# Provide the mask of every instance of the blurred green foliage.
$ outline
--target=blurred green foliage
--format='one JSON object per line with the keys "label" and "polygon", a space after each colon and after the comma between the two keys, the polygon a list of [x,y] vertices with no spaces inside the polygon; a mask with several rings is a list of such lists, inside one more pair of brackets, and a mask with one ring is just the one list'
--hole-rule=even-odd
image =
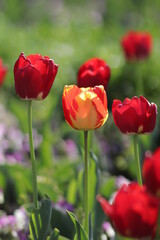
{"label": "blurred green foliage", "polygon": [[[94,57],[104,58],[110,67],[112,72],[107,94],[109,109],[110,111],[113,99],[117,98],[122,100],[126,97],[131,97],[137,94],[137,82],[141,78],[144,84],[144,90],[143,94],[149,101],[154,102],[160,107],[159,95],[160,93],[160,70],[159,66],[160,46],[159,36],[160,32],[159,27],[159,17],[160,1],[156,0],[152,1],[148,0],[92,0],[83,0],[79,1],[71,0],[0,0],[0,57],[2,57],[9,70],[4,84],[1,88],[0,100],[18,119],[20,128],[27,133],[27,105],[25,101],[21,101],[15,94],[13,69],[15,61],[22,51],[27,55],[34,53],[38,53],[49,56],[59,65],[59,70],[51,91],[48,97],[43,101],[34,102],[33,107],[33,125],[43,136],[43,141],[37,154],[38,178],[38,183],[40,198],[45,192],[49,195],[53,201],[57,201],[62,196],[78,202],[79,198],[75,189],[80,180],[77,179],[77,174],[82,168],[83,163],[81,149],[83,145],[81,133],[72,129],[65,123],[62,110],[61,99],[64,85],[76,84],[77,71],[81,64],[88,59]],[[131,143],[130,139],[123,136],[118,131],[114,125],[111,113],[109,119],[102,130],[96,130],[95,137],[94,149],[100,161],[102,183],[101,192],[106,191],[107,198],[115,188],[114,185],[114,176],[107,185],[106,183],[111,174],[115,175],[122,174],[131,179],[134,179],[136,174],[134,167]],[[130,29],[150,32],[153,37],[154,47],[150,58],[141,63],[126,63],[120,44],[121,37]],[[9,183],[4,180],[5,170],[12,180],[12,184],[15,184],[18,197],[18,204],[30,201],[32,189],[31,180],[31,173],[29,169],[24,169],[20,166],[8,166],[1,169],[0,177],[2,186]],[[68,157],[63,154],[56,157],[53,153],[53,146],[59,146],[62,141],[69,137],[75,141],[79,151],[79,155],[76,161],[71,161]],[[150,149],[155,149],[160,143],[160,131],[158,123],[156,129],[150,138],[145,136],[140,138],[142,146],[142,157],[145,150]],[[102,147],[97,142],[102,137],[110,145],[116,144],[115,149],[128,143],[127,147],[118,150],[119,155],[113,152],[110,157],[113,165],[111,168],[108,160],[108,156],[103,155]],[[68,192],[74,192],[75,196],[69,196]]]}

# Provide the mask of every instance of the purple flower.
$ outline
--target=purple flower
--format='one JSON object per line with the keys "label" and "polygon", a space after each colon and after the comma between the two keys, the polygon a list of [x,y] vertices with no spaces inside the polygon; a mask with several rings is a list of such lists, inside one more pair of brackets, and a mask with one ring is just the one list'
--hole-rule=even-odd
{"label": "purple flower", "polygon": [[127,186],[130,182],[128,179],[123,176],[119,176],[115,178],[117,179],[116,180],[115,184],[118,189],[119,189],[125,184],[127,184]]}
{"label": "purple flower", "polygon": [[62,210],[67,210],[73,212],[74,212],[74,208],[73,205],[72,205],[65,200],[62,200],[58,201],[58,202],[54,204],[53,202],[53,205],[54,207],[64,209]]}
{"label": "purple flower", "polygon": [[[38,148],[42,141],[42,136],[38,134],[38,132],[34,129],[33,128],[33,133],[34,145],[35,149]],[[23,141],[23,150],[29,152],[30,149],[29,144],[29,137],[27,133],[25,136],[24,134]]]}
{"label": "purple flower", "polygon": [[78,155],[78,151],[77,147],[75,143],[72,139],[67,139],[65,142],[66,148],[66,152],[68,156],[72,159],[75,159]]}
{"label": "purple flower", "polygon": [[27,232],[22,231],[18,231],[17,234],[17,235],[19,239],[20,240],[27,240],[28,239],[29,231]]}
{"label": "purple flower", "polygon": [[0,233],[6,234],[11,232],[16,229],[16,220],[14,216],[12,215],[2,215],[0,218]]}
{"label": "purple flower", "polygon": [[112,240],[116,239],[115,238],[115,232],[112,227],[110,223],[106,221],[102,224],[102,228],[105,234]]}
{"label": "purple flower", "polygon": [[16,220],[17,230],[18,231],[23,231],[21,230],[28,232],[29,219],[27,214],[26,213],[25,209],[22,207],[20,208],[15,210],[14,215]]}

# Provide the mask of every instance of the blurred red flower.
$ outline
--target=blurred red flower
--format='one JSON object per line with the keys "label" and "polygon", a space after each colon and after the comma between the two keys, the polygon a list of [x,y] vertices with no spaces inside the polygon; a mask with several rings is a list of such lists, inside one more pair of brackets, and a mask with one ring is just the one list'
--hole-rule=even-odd
{"label": "blurred red flower", "polygon": [[157,222],[158,210],[158,199],[155,198],[148,194],[144,186],[140,186],[136,183],[132,183],[128,185],[123,185],[121,189],[117,193],[112,205],[105,199],[99,195],[97,198],[105,214],[110,217],[111,221],[113,225],[120,234],[127,237],[136,238],[140,238],[145,237],[152,236],[154,230]]}
{"label": "blurred red flower", "polygon": [[97,85],[103,85],[105,89],[106,90],[107,90],[108,84],[110,77],[110,72],[111,72],[110,68],[104,60],[97,58],[92,58],[84,63],[79,69],[78,74],[78,87],[93,87]]}
{"label": "blurred red flower", "polygon": [[48,57],[47,56],[43,57],[39,54],[33,54],[26,57],[25,57],[24,53],[21,53],[18,59],[15,64],[14,69],[15,89],[20,98],[25,99],[33,99],[40,100],[45,98],[48,94],[51,88],[58,70],[58,65],[54,63],[54,61]]}
{"label": "blurred red flower", "polygon": [[8,70],[6,66],[3,65],[3,62],[1,58],[0,59],[0,85],[2,85],[4,81],[6,74]]}
{"label": "blurred red flower", "polygon": [[149,33],[143,32],[129,31],[127,34],[122,37],[121,44],[127,60],[141,60],[146,58],[150,55],[152,48],[152,37]]}
{"label": "blurred red flower", "polygon": [[156,104],[152,103],[150,104],[147,100],[147,99],[142,96],[138,97],[135,96],[131,99],[127,98],[122,102],[119,100],[114,100],[112,106],[112,112],[115,124],[119,128],[122,133],[131,134],[140,134],[149,133],[153,131],[155,127],[156,121],[157,112],[157,108]]}
{"label": "blurred red flower", "polygon": [[69,125],[75,129],[79,130],[83,130],[85,131],[95,129],[100,127],[104,124],[108,117],[107,100],[106,92],[105,91],[103,86],[97,86],[93,88],[90,87],[86,88],[78,88],[78,87],[74,85],[69,85],[71,86],[65,86],[64,89],[62,99],[63,110],[65,119]]}
{"label": "blurred red flower", "polygon": [[157,148],[153,154],[146,154],[146,156],[145,156],[142,168],[142,174],[144,179],[145,185],[146,185],[148,190],[153,194],[159,198],[160,198],[160,147],[158,148]]}

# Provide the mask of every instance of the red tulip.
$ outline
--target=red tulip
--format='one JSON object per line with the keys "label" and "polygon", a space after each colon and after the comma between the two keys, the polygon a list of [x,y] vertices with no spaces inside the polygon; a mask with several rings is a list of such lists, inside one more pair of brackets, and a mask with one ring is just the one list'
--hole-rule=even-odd
{"label": "red tulip", "polygon": [[104,60],[97,58],[92,58],[84,63],[80,68],[78,72],[78,87],[93,87],[97,85],[103,85],[106,90],[107,90],[109,80],[110,76],[110,69],[106,62]]}
{"label": "red tulip", "polygon": [[97,198],[105,214],[110,218],[112,223],[118,232],[123,236],[134,238],[138,238],[147,237],[152,235],[155,228],[157,222],[158,210],[158,200],[147,193],[145,187],[141,187],[136,183],[132,183],[128,185],[123,185],[121,189],[117,193],[112,205],[106,200],[103,197],[99,196]]}
{"label": "red tulip", "polygon": [[103,86],[97,86],[93,88],[78,88],[78,87],[74,85],[69,85],[71,86],[65,86],[63,92],[62,101],[64,116],[68,124],[75,129],[79,130],[83,130],[85,131],[95,129],[100,127],[104,124],[108,117],[107,100],[106,93]]}
{"label": "red tulip", "polygon": [[156,122],[157,108],[156,104],[152,103],[150,104],[147,100],[147,99],[142,96],[139,97],[139,98],[135,96],[131,99],[127,98],[122,102],[119,100],[114,100],[112,106],[112,112],[115,124],[119,128],[122,133],[131,134],[140,134],[149,133],[153,131],[155,127]]}
{"label": "red tulip", "polygon": [[153,194],[159,198],[160,198],[160,147],[156,149],[156,151],[152,154],[146,154],[145,158],[144,159],[142,170],[143,178],[148,190]]}
{"label": "red tulip", "polygon": [[141,32],[131,31],[126,34],[126,35],[122,37],[121,44],[126,57],[129,60],[139,60],[147,58],[150,54],[152,49],[152,37],[149,33]]}
{"label": "red tulip", "polygon": [[1,58],[0,59],[0,85],[2,85],[5,78],[6,74],[8,70],[6,66],[4,66]]}
{"label": "red tulip", "polygon": [[58,65],[55,64],[53,60],[48,58],[47,56],[43,57],[39,54],[33,54],[26,57],[25,57],[24,53],[21,53],[18,59],[15,64],[14,69],[15,87],[17,95],[18,94],[20,98],[25,99],[33,99],[40,100],[45,98],[48,94],[51,88],[58,70]]}

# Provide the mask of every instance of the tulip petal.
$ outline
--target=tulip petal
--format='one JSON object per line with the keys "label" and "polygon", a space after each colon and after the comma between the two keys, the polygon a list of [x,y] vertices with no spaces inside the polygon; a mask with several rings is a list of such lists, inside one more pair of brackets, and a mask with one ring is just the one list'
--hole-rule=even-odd
{"label": "tulip petal", "polygon": [[42,89],[42,79],[41,75],[39,71],[33,67],[29,65],[23,69],[17,69],[17,71],[15,73],[15,88],[18,95],[20,95],[21,98],[26,99],[36,99],[39,94],[41,93]]}
{"label": "tulip petal", "polygon": [[124,133],[128,133],[133,134],[138,132],[138,118],[137,113],[135,109],[126,105],[127,106],[119,107],[117,108],[113,115],[114,121],[117,127]]}
{"label": "tulip petal", "polygon": [[151,132],[154,129],[156,121],[156,117],[157,113],[156,106],[155,104],[150,104],[147,100],[147,99],[142,96],[139,97],[139,98],[135,96],[131,99],[127,98],[123,101],[123,103],[119,100],[114,100],[112,106],[112,110],[114,121],[116,125],[121,131],[121,132],[126,133],[138,134],[147,133]]}
{"label": "tulip petal", "polygon": [[[30,62],[32,66],[33,65],[34,66],[37,62],[39,60],[43,58],[40,54],[30,54],[32,55],[28,55],[27,58]],[[35,66],[35,68],[36,68],[36,67]]]}
{"label": "tulip petal", "polygon": [[14,71],[15,85],[16,91],[19,96],[24,99],[35,99],[40,100],[45,98],[48,94],[50,90],[56,75],[57,74],[58,66],[48,57],[47,56],[43,57],[39,54],[32,54],[26,57],[25,57],[24,53],[21,53],[19,57],[14,66]]}
{"label": "tulip petal", "polygon": [[140,60],[148,57],[152,49],[152,38],[150,34],[149,33],[141,32],[130,31],[122,38],[121,43],[123,49],[127,60]]}
{"label": "tulip petal", "polygon": [[[144,237],[148,237],[152,235],[154,227],[157,222],[158,208],[159,204],[158,199],[154,198],[148,194],[144,186],[140,186],[136,183],[131,183],[131,184],[123,186],[117,193],[111,206],[109,205],[107,201],[100,198],[100,202],[102,207],[104,211],[110,218],[116,230],[123,236],[134,238],[138,239]],[[111,207],[111,212],[110,210]]]}
{"label": "tulip petal", "polygon": [[5,77],[8,70],[6,66],[4,66],[1,58],[0,59],[0,85],[2,85]]}
{"label": "tulip petal", "polygon": [[108,84],[110,76],[110,69],[109,67],[103,59],[96,58],[92,58],[84,63],[80,68],[78,72],[78,79],[77,79],[79,88],[80,87],[93,87],[97,85],[102,85],[107,89]]}
{"label": "tulip petal", "polygon": [[43,98],[45,98],[48,94],[50,90],[55,79],[55,77],[58,71],[58,65],[53,62],[54,61],[50,59],[49,61],[48,59],[47,73],[47,77],[45,83],[43,80],[43,85],[45,85],[44,88],[45,90],[44,91]]}
{"label": "tulip petal", "polygon": [[93,88],[93,92],[97,94],[95,95],[99,96],[97,97],[101,99],[99,100],[101,100],[103,105],[104,105],[105,108],[107,108],[107,98],[106,93],[103,86],[101,84],[100,86],[96,86]]}
{"label": "tulip petal", "polygon": [[[106,97],[102,96],[97,96],[96,92],[97,90],[98,94],[102,95],[102,88],[103,90],[103,94],[107,95],[106,94],[103,87],[87,88],[79,88],[76,86],[71,86],[66,86],[63,93],[62,100],[63,109],[65,118],[69,125],[76,129],[81,130],[88,130],[95,129],[103,125],[106,120],[108,116],[107,103]],[[102,104],[102,98],[106,105]]]}
{"label": "tulip petal", "polygon": [[159,198],[160,198],[160,173],[159,175],[160,169],[160,147],[158,147],[153,154],[146,154],[145,158],[144,159],[142,169],[142,173],[144,180],[145,184],[147,187],[148,191],[154,195],[155,196]]}
{"label": "tulip petal", "polygon": [[116,112],[117,107],[122,105],[122,102],[120,100],[114,99],[112,105],[112,112],[114,116],[115,110]]}
{"label": "tulip petal", "polygon": [[30,61],[26,59],[25,55],[23,54],[25,53],[21,53],[19,57],[14,66],[14,74],[15,74],[18,68],[22,69],[29,65],[30,63]]}
{"label": "tulip petal", "polygon": [[97,123],[97,113],[95,108],[92,103],[92,101],[91,99],[96,97],[96,94],[88,91],[87,93],[83,92],[82,92],[74,98],[77,103],[78,107],[78,112],[76,112],[76,119],[72,119],[73,122],[77,129],[86,130],[91,129],[95,129],[95,127]]}
{"label": "tulip petal", "polygon": [[81,93],[80,87],[79,89],[77,86],[71,85],[69,86],[65,86],[64,89],[62,99],[62,104],[63,108],[64,116],[69,125],[73,127],[72,125],[74,124],[72,124],[71,115],[74,120],[75,118],[76,112],[75,114],[74,107],[76,106],[72,106],[73,100],[77,94]]}
{"label": "tulip petal", "polygon": [[143,122],[143,132],[145,133],[149,133],[153,131],[155,127],[156,123],[157,111],[157,106],[155,104],[151,104],[148,110],[142,120]]}

